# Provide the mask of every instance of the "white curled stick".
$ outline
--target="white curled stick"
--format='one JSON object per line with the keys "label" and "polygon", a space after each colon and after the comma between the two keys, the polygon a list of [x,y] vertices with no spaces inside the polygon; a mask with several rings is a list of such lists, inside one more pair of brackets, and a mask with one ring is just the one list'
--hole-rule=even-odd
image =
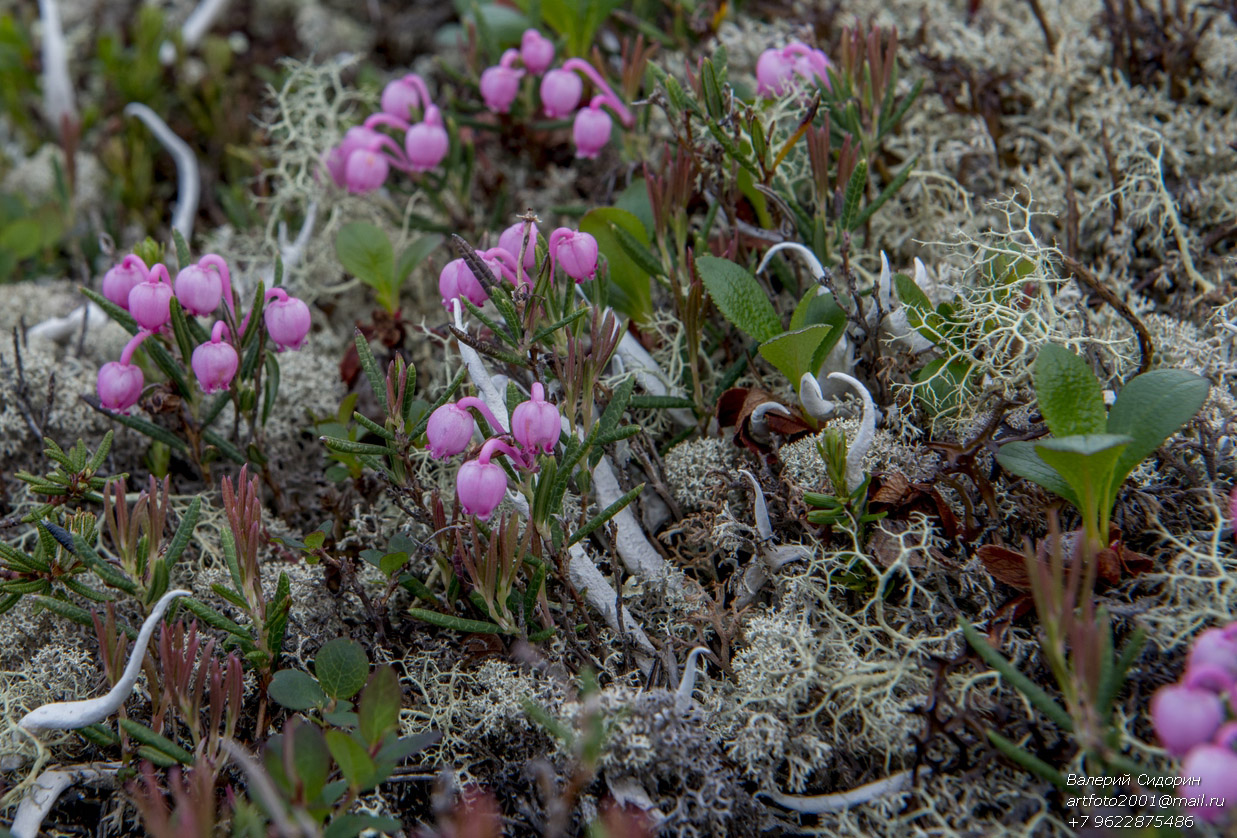
{"label": "white curled stick", "polygon": [[43,705],[30,712],[19,721],[19,726],[29,731],[81,728],[104,720],[119,710],[131,693],[138,677],[149,641],[168,608],[176,598],[191,595],[190,591],[178,589],[165,593],[158,601],[140,630],[123,673],[113,688],[100,698],[67,702],[57,702]]}
{"label": "white curled stick", "polygon": [[38,0],[43,27],[42,60],[43,69],[42,80],[44,116],[56,131],[63,131],[65,121],[76,122],[77,116],[74,91],[68,67],[68,51],[61,24],[56,0]]}
{"label": "white curled stick", "polygon": [[194,221],[197,212],[201,190],[199,170],[195,155],[190,147],[168,127],[162,118],[147,106],[139,103],[131,103],[125,107],[125,115],[136,117],[146,125],[165,149],[174,157],[178,176],[178,196],[171,224],[187,241],[191,240]]}
{"label": "white curled stick", "polygon": [[758,794],[769,798],[782,807],[805,814],[820,814],[841,811],[889,795],[904,791],[909,787],[912,777],[912,771],[902,771],[881,780],[870,783],[845,792],[815,796],[795,796],[785,795],[778,792],[759,792]]}
{"label": "white curled stick", "polygon": [[14,838],[37,838],[44,820],[64,791],[75,784],[89,784],[100,785],[114,783],[120,763],[105,763],[92,766],[84,766],[76,768],[59,768],[46,770],[35,779],[29,791],[18,806],[10,831]]}
{"label": "white curled stick", "polygon": [[846,382],[861,396],[863,403],[863,412],[859,430],[854,440],[849,442],[846,466],[847,489],[853,491],[863,480],[863,461],[874,441],[876,417],[876,409],[870,394],[866,387],[855,378],[844,373],[834,372],[828,377]]}
{"label": "white curled stick", "polygon": [[[185,21],[181,29],[181,41],[186,49],[192,48],[200,42],[227,5],[228,0],[202,0]],[[176,47],[172,42],[166,41],[160,46],[159,57],[162,64],[167,67],[174,63],[176,56]]]}

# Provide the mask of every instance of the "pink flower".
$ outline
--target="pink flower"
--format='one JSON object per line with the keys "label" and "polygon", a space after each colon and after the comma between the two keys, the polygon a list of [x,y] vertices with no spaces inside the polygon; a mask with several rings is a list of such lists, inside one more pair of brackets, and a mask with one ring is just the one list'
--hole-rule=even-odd
{"label": "pink flower", "polygon": [[369,149],[358,149],[348,156],[344,166],[343,184],[349,193],[362,194],[376,190],[384,184],[390,169],[390,163],[380,151]]}
{"label": "pink flower", "polygon": [[355,152],[362,150],[375,151],[383,145],[383,137],[379,132],[364,126],[354,126],[348,130],[340,144],[327,153],[324,162],[336,185],[345,188],[349,186],[347,174],[347,164]]}
{"label": "pink flower", "polygon": [[474,515],[483,520],[488,520],[494,510],[502,500],[507,486],[507,476],[500,466],[487,460],[483,462],[479,459],[464,462],[460,467],[457,474],[457,496],[466,514]]}
{"label": "pink flower", "polygon": [[594,278],[597,269],[599,249],[596,239],[588,233],[574,231],[565,227],[560,227],[551,234],[549,241],[549,249],[552,260],[562,267],[565,273],[578,283]]}
{"label": "pink flower", "polygon": [[480,91],[487,107],[494,113],[507,113],[519,92],[519,87],[524,71],[513,66],[514,62],[520,55],[514,50],[510,49],[503,54],[500,64],[487,68],[482,74],[480,80]]}
{"label": "pink flower", "polygon": [[1237,637],[1231,637],[1224,628],[1212,628],[1203,632],[1195,639],[1188,658],[1187,671],[1192,671],[1207,666],[1217,667],[1226,673],[1231,681],[1237,678]]}
{"label": "pink flower", "polygon": [[1152,720],[1158,737],[1170,754],[1181,757],[1195,747],[1210,740],[1224,721],[1225,711],[1221,699],[1213,692],[1207,689],[1186,684],[1178,684],[1160,688],[1154,695],[1151,705]]}
{"label": "pink flower", "polygon": [[798,75],[808,84],[822,83],[828,89],[830,85],[827,73],[830,62],[825,54],[800,42],[794,42],[781,49],[772,48],[764,51],[758,60],[756,70],[758,95],[767,97],[784,95],[797,85],[794,77]]}
{"label": "pink flower", "polygon": [[401,78],[393,80],[386,85],[381,96],[380,104],[382,111],[406,122],[411,122],[413,111],[422,105],[417,83],[421,79],[413,74],[409,74]]}
{"label": "pink flower", "polygon": [[529,452],[534,452],[539,449],[546,454],[551,454],[559,439],[561,431],[561,420],[558,408],[544,399],[544,386],[539,382],[532,385],[531,399],[516,406],[511,416],[511,430],[518,442]]}
{"label": "pink flower", "polygon": [[482,400],[474,397],[465,397],[454,403],[447,403],[436,409],[430,418],[426,428],[427,446],[432,456],[438,459],[445,459],[460,453],[466,449],[476,426],[475,421],[469,412],[469,408],[475,408],[484,416],[491,429],[496,432],[502,432],[502,427]]}
{"label": "pink flower", "polygon": [[173,292],[170,277],[164,264],[156,264],[150,271],[147,279],[134,286],[129,293],[128,306],[130,313],[141,328],[153,332],[165,325],[170,317],[170,302]]}
{"label": "pink flower", "polygon": [[190,315],[209,315],[217,308],[222,297],[222,282],[218,273],[206,270],[198,264],[191,264],[179,271],[174,283],[175,294],[182,308]]}
{"label": "pink flower", "polygon": [[140,368],[131,363],[132,355],[144,340],[153,333],[146,330],[140,330],[135,336],[130,339],[122,351],[120,361],[106,363],[99,370],[96,383],[98,395],[101,405],[107,409],[127,414],[140,398],[144,385],[144,377]]}
{"label": "pink flower", "polygon": [[601,109],[600,105],[605,101],[604,97],[598,96],[593,99],[589,106],[579,110],[576,115],[573,127],[573,139],[577,149],[577,157],[594,160],[609,141],[612,129],[612,121],[608,113]]}
{"label": "pink flower", "polygon": [[551,118],[563,118],[572,113],[579,103],[583,90],[583,81],[572,71],[560,68],[548,72],[544,75],[539,90],[545,114]]}
{"label": "pink flower", "polygon": [[463,297],[477,306],[483,305],[488,298],[487,293],[461,257],[446,264],[440,273],[438,285],[444,306],[450,311],[452,299]]}
{"label": "pink flower", "polygon": [[[507,251],[514,259],[518,261],[525,234],[525,222],[518,222],[509,227],[500,235],[498,246]],[[538,233],[537,225],[532,222],[527,247],[525,251],[523,267],[526,272],[534,272],[536,267],[536,244]]]}
{"label": "pink flower", "polygon": [[527,70],[534,74],[539,74],[545,71],[552,64],[555,54],[555,48],[552,42],[543,36],[535,29],[529,28],[523,33],[521,41],[520,56]]}
{"label": "pink flower", "polygon": [[267,302],[263,315],[268,334],[279,350],[298,349],[302,346],[311,326],[311,314],[307,304],[298,298],[288,296],[283,289],[276,287],[266,293]]}
{"label": "pink flower", "polygon": [[133,287],[148,278],[149,271],[142,259],[135,255],[131,254],[124,257],[121,262],[106,272],[102,281],[102,293],[105,298],[128,311],[128,300],[129,294]]}
{"label": "pink flower", "polygon": [[1237,754],[1228,746],[1208,744],[1194,748],[1183,761],[1180,776],[1193,784],[1188,787],[1188,795],[1182,795],[1202,800],[1202,805],[1191,806],[1188,811],[1208,823],[1218,823],[1224,820],[1228,801],[1237,801]]}
{"label": "pink flower", "polygon": [[214,324],[210,340],[194,349],[191,359],[191,367],[203,391],[208,394],[228,389],[238,369],[239,359],[236,351],[231,344],[221,340],[226,326],[221,320]]}
{"label": "pink flower", "polygon": [[449,149],[449,137],[442,123],[441,116],[437,107],[429,106],[423,121],[411,127],[406,133],[405,146],[409,167],[416,172],[425,172],[439,165],[446,156]]}

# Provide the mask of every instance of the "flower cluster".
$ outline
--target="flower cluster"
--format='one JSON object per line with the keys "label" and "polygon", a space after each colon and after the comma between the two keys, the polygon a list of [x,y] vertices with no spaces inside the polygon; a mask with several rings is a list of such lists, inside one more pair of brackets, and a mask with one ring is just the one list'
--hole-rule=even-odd
{"label": "flower cluster", "polygon": [[[601,106],[609,106],[625,126],[630,127],[634,120],[629,110],[593,66],[578,58],[567,59],[560,68],[548,70],[556,54],[553,44],[534,29],[524,31],[520,50],[510,49],[503,54],[499,64],[488,68],[481,75],[480,90],[487,107],[496,114],[507,114],[518,95],[521,82],[526,74],[544,75],[539,86],[540,99],[545,115],[551,118],[566,118],[574,112],[573,138],[579,158],[594,159],[609,141],[612,130],[612,118]],[[579,107],[584,88],[583,81],[577,73],[582,74],[594,83],[598,92],[584,107]]]}
{"label": "flower cluster", "polygon": [[797,76],[810,86],[819,83],[830,89],[827,71],[831,64],[826,55],[820,50],[811,48],[800,42],[793,42],[780,49],[771,48],[764,51],[758,59],[756,69],[758,95],[766,97],[781,96],[798,86]]}
{"label": "flower cluster", "polygon": [[[538,234],[537,224],[528,223],[528,241],[525,247],[525,223],[519,221],[501,233],[498,246],[476,253],[495,276],[521,286],[531,285],[531,278],[535,275],[536,261],[535,251]],[[551,233],[547,243],[552,279],[556,266],[561,266],[564,272],[578,284],[595,277],[598,265],[599,251],[597,240],[590,234],[561,226]],[[439,289],[444,306],[450,310],[454,299],[463,298],[477,306],[483,305],[488,298],[488,293],[461,257],[446,264],[439,275]],[[524,253],[523,266],[517,265],[522,248]]]}
{"label": "flower cluster", "polygon": [[[137,402],[144,386],[143,372],[131,362],[133,354],[144,341],[165,328],[171,317],[171,301],[174,295],[184,312],[192,316],[213,316],[222,303],[235,324],[236,314],[229,269],[224,259],[216,254],[208,254],[181,269],[173,282],[165,265],[157,264],[149,269],[141,258],[131,254],[106,273],[102,285],[103,297],[130,313],[140,329],[122,351],[119,361],[109,362],[100,369],[97,378],[97,391],[102,406],[126,414]],[[214,322],[209,338],[193,349],[189,364],[203,391],[213,393],[228,389],[239,367],[238,337],[223,319]],[[300,348],[310,328],[310,310],[303,301],[290,296],[280,287],[267,292],[263,316],[268,335],[279,351]],[[247,315],[237,328],[243,334],[248,321]]]}
{"label": "flower cluster", "polygon": [[[485,441],[477,457],[462,464],[457,473],[457,497],[465,512],[486,521],[501,501],[507,488],[507,475],[498,464],[491,461],[494,456],[502,453],[521,470],[536,471],[536,453],[551,454],[560,437],[561,420],[558,408],[546,400],[543,384],[534,382],[530,399],[518,405],[512,413],[510,434],[498,434]],[[440,407],[431,415],[426,428],[428,448],[434,458],[444,459],[460,454],[467,448],[476,430],[475,420],[468,409],[477,409],[493,430],[501,430],[501,425],[481,399],[467,397]],[[508,441],[511,437],[521,448],[515,448]]]}
{"label": "flower cluster", "polygon": [[1237,621],[1225,627],[1206,630],[1196,639],[1189,655],[1185,674],[1177,684],[1166,686],[1157,691],[1151,703],[1152,720],[1158,737],[1170,754],[1182,759],[1181,778],[1191,778],[1190,798],[1199,798],[1199,804],[1190,808],[1190,813],[1207,822],[1216,823],[1225,818],[1225,801],[1237,801],[1237,720],[1232,716],[1237,693]]}
{"label": "flower cluster", "polygon": [[[365,193],[379,189],[385,182],[392,167],[408,173],[426,172],[438,166],[449,152],[449,140],[440,110],[433,103],[423,79],[414,73],[387,83],[380,100],[381,110],[368,117],[362,125],[349,129],[340,144],[327,152],[323,162],[335,183],[353,193]],[[383,132],[383,128],[399,131],[403,137],[402,147],[390,134]],[[422,119],[414,122],[414,117],[419,112]]]}

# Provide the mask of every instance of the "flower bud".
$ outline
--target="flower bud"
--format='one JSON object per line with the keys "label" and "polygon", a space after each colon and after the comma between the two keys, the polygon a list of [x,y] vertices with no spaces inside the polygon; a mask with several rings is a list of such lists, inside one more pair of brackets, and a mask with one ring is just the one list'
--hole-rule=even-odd
{"label": "flower bud", "polygon": [[390,163],[381,152],[373,149],[357,149],[349,155],[344,165],[343,184],[349,193],[360,194],[375,191],[383,185],[389,173]]}
{"label": "flower bud", "polygon": [[539,90],[544,112],[549,118],[564,118],[573,112],[579,103],[583,90],[583,82],[574,72],[562,69],[554,69],[544,75]]}
{"label": "flower bud", "polygon": [[406,122],[410,122],[412,118],[412,112],[421,105],[418,89],[411,81],[411,75],[390,81],[385,87],[380,100],[381,110],[386,113]]}
{"label": "flower bud", "polygon": [[175,294],[181,306],[189,315],[210,315],[218,306],[222,297],[222,281],[218,272],[208,270],[197,264],[192,264],[179,271],[174,283]]}
{"label": "flower bud", "polygon": [[140,368],[132,364],[120,362],[109,362],[102,366],[97,375],[97,391],[100,402],[107,409],[127,414],[140,398],[144,385],[144,377]]}
{"label": "flower bud", "polygon": [[444,307],[450,310],[452,299],[465,298],[477,306],[483,305],[488,298],[488,294],[461,257],[446,264],[440,273],[438,284]]}
{"label": "flower bud", "polygon": [[496,65],[486,69],[482,74],[480,80],[480,92],[489,110],[500,114],[507,113],[518,94],[523,71],[502,65]]}
{"label": "flower bud", "polygon": [[132,288],[148,278],[149,271],[142,259],[135,255],[131,254],[126,256],[115,266],[105,273],[102,283],[102,293],[105,298],[128,311],[128,297]]}
{"label": "flower bud", "polygon": [[609,141],[612,128],[612,119],[596,102],[577,112],[573,127],[573,140],[577,148],[577,158],[594,159]]}
{"label": "flower bud", "polygon": [[1218,823],[1225,820],[1227,801],[1237,801],[1237,753],[1227,746],[1208,744],[1193,748],[1183,761],[1180,776],[1190,784],[1188,796],[1200,800],[1202,805],[1192,806],[1187,811],[1208,823]]}
{"label": "flower bud", "polygon": [[135,321],[145,330],[156,331],[167,323],[170,317],[170,302],[173,292],[166,266],[157,263],[151,270],[147,279],[134,286],[130,292],[128,300],[128,308]]}
{"label": "flower bud", "polygon": [[469,411],[454,403],[448,403],[441,406],[432,413],[426,427],[427,447],[434,458],[445,459],[463,452],[471,441],[475,427],[475,421]]}
{"label": "flower bud", "polygon": [[222,340],[223,331],[226,327],[222,321],[217,321],[214,326],[210,340],[194,349],[191,359],[191,366],[203,391],[208,394],[228,389],[238,369],[239,359],[236,350],[228,343]]}
{"label": "flower bud", "polygon": [[511,417],[511,431],[519,443],[528,451],[533,452],[539,450],[546,454],[551,454],[559,439],[561,431],[561,418],[557,407],[544,399],[544,386],[539,382],[533,384],[531,399],[516,406]]}
{"label": "flower bud", "polygon": [[573,279],[578,283],[594,278],[598,265],[598,244],[595,238],[588,233],[572,231],[568,228],[562,227],[554,231],[550,240],[550,248],[558,265]]}
{"label": "flower bud", "polygon": [[1181,684],[1161,687],[1155,694],[1151,703],[1151,712],[1153,724],[1158,737],[1170,754],[1180,757],[1196,746],[1210,740],[1224,721],[1225,713],[1221,699],[1211,690]]}
{"label": "flower bud", "polygon": [[441,117],[436,107],[430,106],[427,110],[425,119],[408,130],[405,137],[405,148],[410,168],[416,172],[428,171],[439,165],[446,156],[449,149],[449,137],[441,122]]}
{"label": "flower bud", "polygon": [[550,67],[555,57],[555,48],[553,42],[543,36],[535,29],[529,28],[523,33],[521,41],[520,56],[527,70],[534,74],[540,74]]}
{"label": "flower bud", "polygon": [[309,332],[311,324],[311,315],[307,304],[298,298],[288,296],[281,288],[274,288],[267,292],[267,301],[263,315],[268,334],[279,351],[300,348]]}
{"label": "flower bud", "polygon": [[457,497],[466,514],[474,515],[483,520],[488,520],[494,510],[502,501],[507,485],[507,475],[498,464],[479,458],[462,463],[457,474]]}
{"label": "flower bud", "polygon": [[[498,245],[512,255],[513,259],[518,261],[524,238],[525,222],[517,222],[506,229],[500,236]],[[531,226],[527,248],[525,252],[523,267],[526,272],[535,272],[536,264],[536,244],[538,232],[537,226],[534,222]]]}
{"label": "flower bud", "polygon": [[756,66],[757,94],[766,98],[783,94],[786,90],[794,72],[794,63],[792,58],[783,54],[782,50],[775,48],[770,48],[761,53]]}
{"label": "flower bud", "polygon": [[1230,680],[1237,679],[1237,637],[1230,637],[1224,628],[1212,628],[1203,632],[1195,639],[1187,661],[1187,670],[1193,670],[1202,665],[1210,665],[1218,667],[1228,673]]}

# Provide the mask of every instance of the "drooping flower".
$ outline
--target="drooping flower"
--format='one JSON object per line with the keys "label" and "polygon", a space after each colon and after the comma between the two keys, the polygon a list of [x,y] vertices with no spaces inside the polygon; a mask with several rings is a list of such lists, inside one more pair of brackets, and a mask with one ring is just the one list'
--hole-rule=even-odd
{"label": "drooping flower", "polygon": [[408,129],[405,138],[405,149],[409,168],[416,173],[430,170],[439,165],[446,156],[449,149],[449,138],[442,121],[441,115],[437,107],[431,105],[426,108],[424,120]]}
{"label": "drooping flower", "polygon": [[140,398],[144,385],[144,377],[140,368],[131,362],[133,353],[142,342],[153,333],[143,329],[130,339],[122,351],[120,360],[104,364],[98,372],[96,384],[97,392],[101,405],[107,409],[127,414]]}
{"label": "drooping flower", "polygon": [[764,51],[757,62],[756,73],[758,83],[757,94],[766,97],[779,96],[788,92],[799,83],[794,79],[797,74],[806,84],[821,83],[828,89],[830,85],[827,72],[830,62],[823,52],[800,42],[793,42],[780,49],[772,48]]}
{"label": "drooping flower", "polygon": [[559,439],[561,431],[561,418],[557,407],[546,400],[543,384],[537,382],[532,385],[531,399],[516,406],[512,413],[511,422],[511,431],[519,443],[530,452],[540,450],[546,454],[551,454]]}
{"label": "drooping flower", "polygon": [[486,441],[476,459],[463,463],[457,473],[457,496],[464,511],[486,521],[502,500],[507,487],[507,475],[497,463],[491,462],[491,457],[499,453],[505,454],[519,465],[526,466],[525,456],[498,437]]}
{"label": "drooping flower", "polygon": [[226,326],[223,321],[217,321],[214,325],[210,340],[195,347],[191,359],[191,367],[203,391],[209,394],[228,389],[238,369],[239,360],[235,347],[222,339]]}
{"label": "drooping flower", "polygon": [[609,141],[612,130],[612,119],[600,106],[608,100],[602,96],[595,96],[587,107],[581,108],[576,114],[573,126],[573,139],[577,149],[577,157],[588,159],[595,159]]}
{"label": "drooping flower", "polygon": [[[525,232],[525,222],[517,222],[509,227],[500,235],[498,246],[504,249],[518,261],[521,249],[523,247]],[[538,231],[536,223],[530,223],[528,243],[524,255],[523,267],[526,272],[534,272],[536,267],[536,246]]]}
{"label": "drooping flower", "polygon": [[196,316],[211,314],[217,308],[222,297],[222,283],[218,273],[206,270],[198,264],[190,264],[178,272],[174,284],[175,296],[186,313]]}
{"label": "drooping flower", "polygon": [[595,276],[598,264],[599,249],[597,241],[591,234],[575,231],[565,227],[560,227],[551,234],[549,241],[549,251],[553,262],[562,267],[565,273],[578,283],[591,279]]}
{"label": "drooping flower", "polygon": [[170,302],[173,292],[171,280],[166,267],[160,262],[151,269],[147,278],[134,286],[129,293],[128,306],[130,313],[141,328],[153,332],[165,325],[170,317]]}
{"label": "drooping flower", "polygon": [[469,412],[469,408],[478,409],[495,432],[501,432],[502,427],[482,400],[474,397],[465,397],[453,403],[444,404],[434,411],[426,426],[427,446],[432,456],[438,459],[445,459],[463,452],[467,448],[476,427],[475,421]]}
{"label": "drooping flower", "polygon": [[134,254],[128,254],[118,264],[107,271],[102,281],[102,293],[105,298],[128,311],[128,300],[129,294],[133,287],[148,278],[149,270],[142,259]]}
{"label": "drooping flower", "polygon": [[451,300],[462,297],[477,306],[483,305],[488,298],[487,293],[461,257],[447,263],[440,272],[438,284],[444,307],[451,309]]}
{"label": "drooping flower", "polygon": [[554,44],[537,30],[531,28],[524,31],[521,39],[520,56],[526,69],[533,74],[541,74],[552,64],[555,54]]}
{"label": "drooping flower", "polygon": [[382,111],[406,122],[410,122],[414,111],[421,106],[422,100],[419,90],[425,85],[416,74],[409,74],[403,77],[393,80],[385,86],[381,97],[380,104]]}
{"label": "drooping flower", "polygon": [[1152,720],[1158,737],[1170,754],[1181,757],[1195,747],[1210,740],[1224,721],[1225,715],[1224,705],[1219,696],[1209,689],[1186,682],[1163,687],[1158,690],[1152,700],[1151,709]]}
{"label": "drooping flower", "polygon": [[1212,628],[1203,632],[1195,639],[1188,658],[1187,671],[1194,671],[1206,665],[1217,667],[1227,673],[1230,681],[1237,679],[1237,637],[1233,637],[1223,628]]}
{"label": "drooping flower", "polygon": [[311,324],[311,315],[307,304],[298,298],[289,296],[283,289],[278,287],[270,289],[266,294],[267,301],[263,315],[268,334],[277,347],[278,351],[300,348],[309,332]]}
{"label": "drooping flower", "polygon": [[547,117],[554,118],[563,118],[571,114],[578,105],[583,92],[583,81],[572,71],[560,68],[548,71],[543,77],[539,90],[542,106]]}
{"label": "drooping flower", "polygon": [[488,109],[499,114],[507,113],[518,95],[520,82],[524,74],[524,70],[515,67],[514,63],[520,54],[514,49],[508,49],[503,55],[499,64],[488,68],[482,74],[480,80],[480,91]]}
{"label": "drooping flower", "polygon": [[1189,797],[1201,801],[1198,805],[1189,806],[1188,811],[1205,822],[1214,824],[1223,821],[1230,801],[1237,802],[1237,755],[1229,744],[1208,744],[1193,748],[1183,761],[1180,776],[1189,783]]}

